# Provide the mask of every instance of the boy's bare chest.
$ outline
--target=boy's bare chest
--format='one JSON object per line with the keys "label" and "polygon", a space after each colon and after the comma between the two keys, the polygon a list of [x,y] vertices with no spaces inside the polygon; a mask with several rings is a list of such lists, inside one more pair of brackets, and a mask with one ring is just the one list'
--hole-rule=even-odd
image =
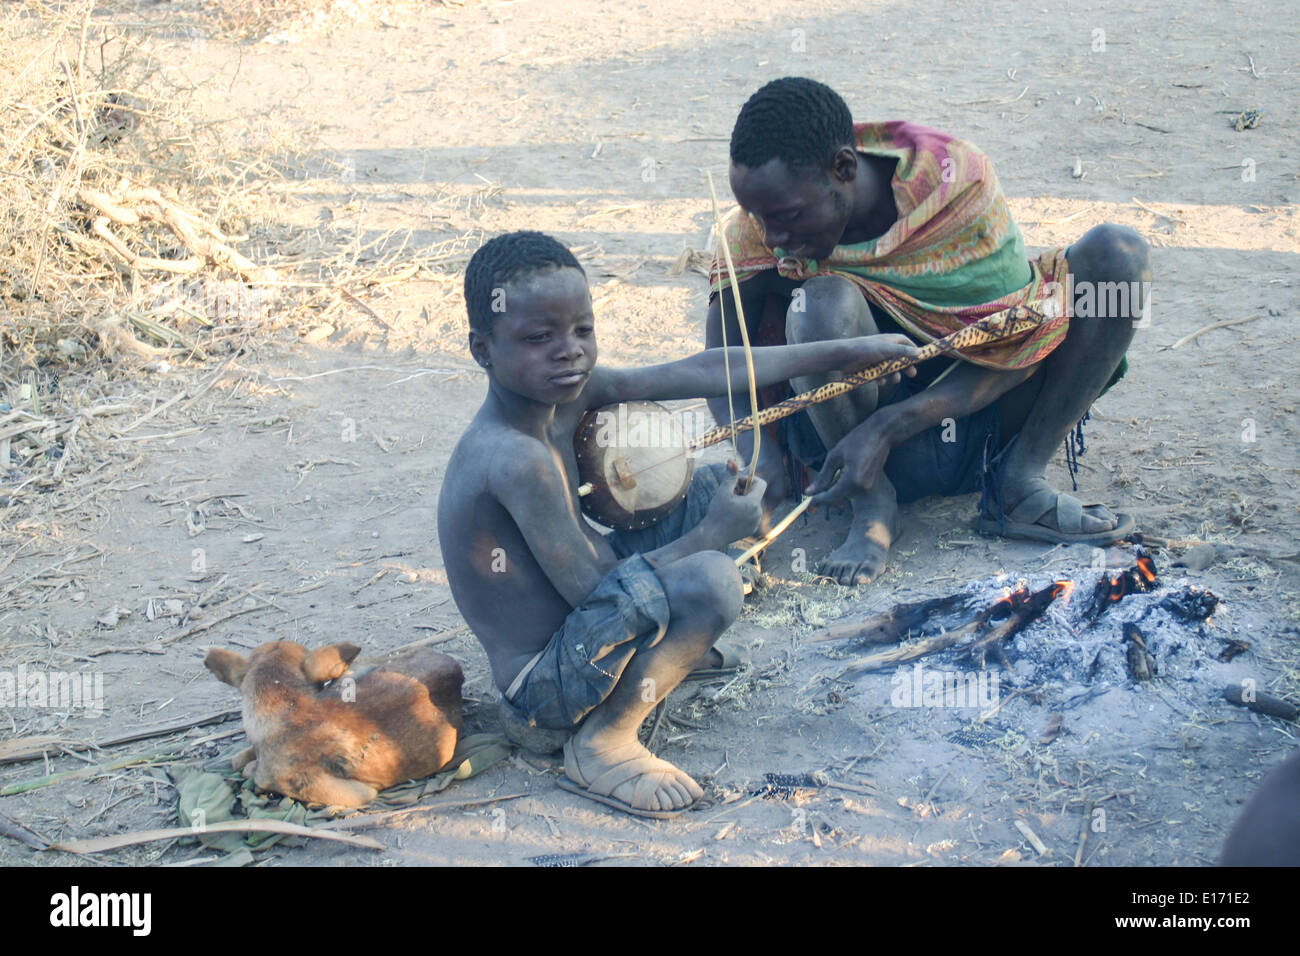
{"label": "boy's bare chest", "polygon": [[581,483],[574,438],[578,422],[567,420],[572,416],[566,416],[563,420],[558,414],[548,431],[548,441],[553,457],[565,480],[565,486],[576,501],[576,491]]}

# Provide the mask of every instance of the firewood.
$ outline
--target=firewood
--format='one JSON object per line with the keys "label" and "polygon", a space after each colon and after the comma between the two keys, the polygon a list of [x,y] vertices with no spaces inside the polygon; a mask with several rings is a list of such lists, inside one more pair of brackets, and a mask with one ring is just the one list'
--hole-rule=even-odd
{"label": "firewood", "polygon": [[862,643],[896,643],[906,638],[910,631],[923,625],[933,616],[954,611],[970,599],[964,594],[958,593],[939,598],[900,604],[885,612],[861,619],[835,622],[806,640],[806,644],[855,638]]}
{"label": "firewood", "polygon": [[1242,685],[1234,684],[1225,688],[1223,697],[1232,703],[1266,715],[1289,721],[1300,720],[1300,707],[1285,699],[1259,691],[1254,691],[1248,697]]}

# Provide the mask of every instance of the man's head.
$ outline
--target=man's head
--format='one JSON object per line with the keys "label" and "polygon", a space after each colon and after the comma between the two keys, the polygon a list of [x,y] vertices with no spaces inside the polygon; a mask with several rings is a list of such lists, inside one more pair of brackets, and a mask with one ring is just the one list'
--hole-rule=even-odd
{"label": "man's head", "polygon": [[733,129],[730,146],[732,191],[739,203],[761,223],[769,247],[800,258],[822,258],[828,255],[843,235],[854,209],[854,183],[858,172],[852,116],[844,100],[829,87],[807,78],[787,77],[771,81],[752,95],[742,108]]}
{"label": "man's head", "polygon": [[522,231],[499,235],[483,245],[472,257],[465,274],[465,296],[470,325],[469,342],[474,359],[505,388],[542,403],[559,404],[576,398],[596,361],[594,320],[585,274],[573,254],[558,241],[540,232]]}

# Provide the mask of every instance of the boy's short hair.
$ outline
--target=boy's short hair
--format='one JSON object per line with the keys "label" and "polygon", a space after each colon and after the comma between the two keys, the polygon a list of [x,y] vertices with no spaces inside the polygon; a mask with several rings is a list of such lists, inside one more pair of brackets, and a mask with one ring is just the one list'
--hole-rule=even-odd
{"label": "boy's short hair", "polygon": [[516,231],[494,237],[476,251],[465,271],[464,290],[470,328],[481,334],[491,334],[495,316],[502,311],[503,296],[497,290],[525,275],[549,269],[574,268],[583,273],[582,267],[568,248],[550,236],[536,231]]}
{"label": "boy's short hair", "polygon": [[815,170],[829,170],[834,155],[842,146],[853,146],[855,138],[851,113],[845,101],[829,86],[807,78],[785,77],[767,83],[752,95],[743,106],[734,125],[730,143],[730,158],[734,163],[752,168],[760,166],[775,158],[781,159],[791,171],[799,173]]}

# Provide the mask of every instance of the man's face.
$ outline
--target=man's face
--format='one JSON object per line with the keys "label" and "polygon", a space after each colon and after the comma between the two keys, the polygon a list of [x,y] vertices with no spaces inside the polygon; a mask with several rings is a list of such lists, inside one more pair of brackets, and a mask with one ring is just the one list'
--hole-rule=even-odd
{"label": "man's face", "polygon": [[839,243],[852,215],[852,181],[845,182],[835,171],[812,170],[792,172],[783,160],[775,158],[760,166],[750,167],[733,163],[730,169],[730,181],[733,193],[740,205],[756,219],[763,230],[767,246],[783,257],[825,259]]}
{"label": "man's face", "polygon": [[585,276],[574,268],[559,268],[526,275],[505,285],[502,296],[504,312],[496,317],[490,336],[470,331],[471,351],[504,388],[543,404],[564,404],[578,398],[598,358],[592,306]]}

